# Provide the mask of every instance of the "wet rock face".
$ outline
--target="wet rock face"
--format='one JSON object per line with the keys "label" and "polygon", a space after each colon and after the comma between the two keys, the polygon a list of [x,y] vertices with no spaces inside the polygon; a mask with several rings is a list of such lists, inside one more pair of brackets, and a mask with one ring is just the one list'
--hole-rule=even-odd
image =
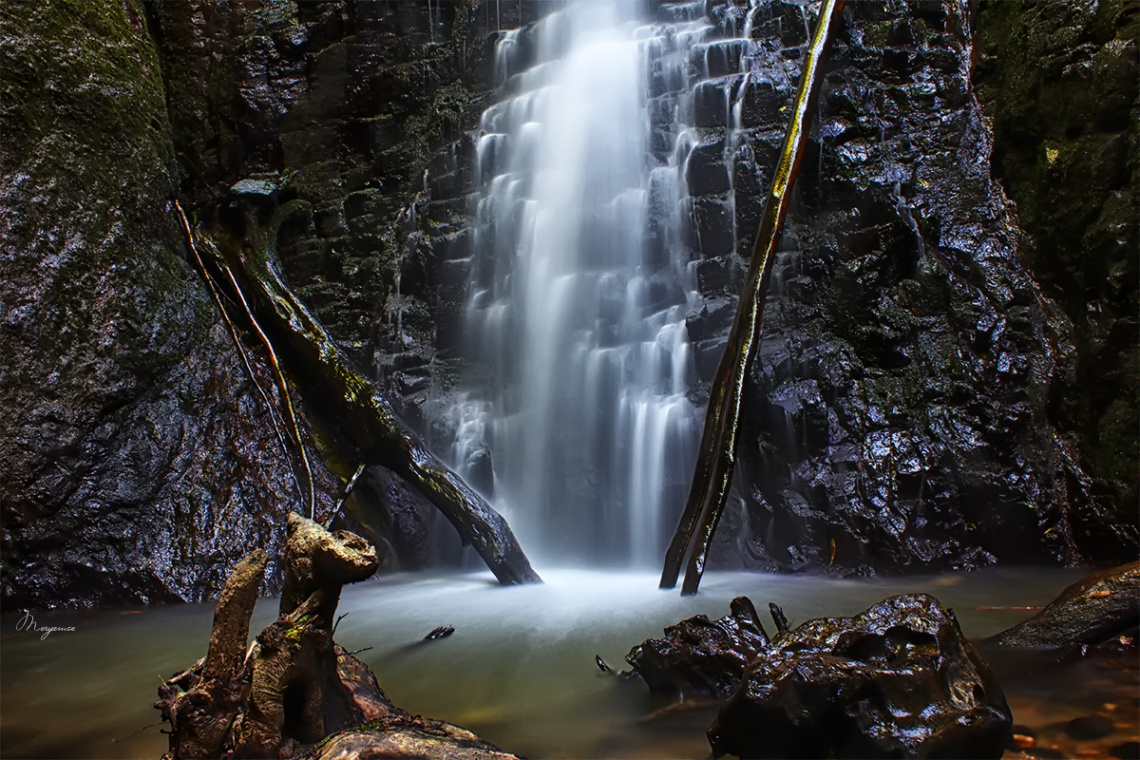
{"label": "wet rock face", "polygon": [[[991,176],[992,137],[969,81],[974,32],[965,2],[850,3],[831,49],[810,152],[803,162],[769,293],[763,334],[746,399],[741,432],[742,507],[725,522],[741,528],[715,544],[711,561],[793,570],[824,566],[853,571],[968,569],[996,562],[1056,562],[1133,556],[1137,546],[1135,516],[1084,517],[1097,498],[1092,478],[1068,429],[1064,406],[1077,381],[1072,325],[1030,277],[1012,204]],[[763,3],[752,23],[758,62],[777,53],[785,75],[795,80],[805,25],[798,6]],[[771,128],[746,126],[737,175],[762,178],[772,172]],[[757,201],[736,190],[737,256],[749,256]],[[789,102],[793,91],[771,75],[765,96]],[[710,13],[734,28],[734,4],[713,3]]]}
{"label": "wet rock face", "polygon": [[275,441],[265,408],[242,369],[206,295],[183,260],[182,244],[167,205],[176,185],[175,157],[158,61],[139,5],[7,3],[0,21],[4,30],[2,93],[7,111],[0,141],[0,316],[0,497],[3,516],[3,603],[5,608],[202,599],[220,588],[226,568],[257,545],[272,550],[280,544],[286,507],[296,496],[290,461]]}
{"label": "wet rock face", "polygon": [[[454,283],[448,276],[448,263],[464,257],[462,230],[474,147],[470,136],[491,78],[490,57],[497,29],[518,25],[536,10],[528,3],[429,2],[276,3],[269,7],[196,0],[180,4],[153,3],[152,16],[159,33],[176,143],[181,151],[182,191],[216,227],[241,235],[258,234],[249,224],[275,227],[283,267],[291,285],[335,337],[364,365],[374,367],[399,407],[412,418],[426,398],[437,347],[447,350]],[[240,181],[270,178],[280,189],[261,201],[233,191]],[[290,214],[273,219],[274,212],[288,202]]]}
{"label": "wet rock face", "polygon": [[732,754],[742,758],[885,757],[999,758],[1011,733],[1012,717],[1000,686],[972,645],[963,637],[954,616],[927,595],[890,597],[853,618],[824,618],[810,621],[775,637],[770,648],[749,667],[737,692],[724,704],[708,733],[714,755]]}
{"label": "wet rock face", "polygon": [[746,667],[769,647],[769,639],[750,600],[746,596],[732,600],[729,615],[712,622],[705,615],[698,615],[666,628],[664,639],[650,639],[632,649],[625,659],[654,692],[672,695],[682,699],[698,697],[725,699],[737,689]]}
{"label": "wet rock face", "polygon": [[1140,312],[1140,264],[1135,253],[1140,247],[1140,139],[1134,126],[1140,116],[1140,14],[1133,3],[1111,0],[1098,3],[1033,4],[988,2],[979,4],[977,58],[974,75],[980,97],[994,128],[994,172],[1018,206],[1019,218],[1027,237],[1023,251],[1037,281],[1073,323],[1077,382],[1060,407],[1067,427],[1075,432],[1082,458],[1098,485],[1093,501],[1082,512],[1089,531],[1097,530],[1108,544],[1120,543],[1112,524],[1134,525],[1140,502],[1136,474],[1140,468],[1138,387],[1140,366],[1137,316]]}
{"label": "wet rock face", "polygon": [[[472,133],[491,83],[491,57],[498,28],[520,26],[539,12],[540,3],[429,2],[274,3],[272,7],[196,0],[185,3],[151,3],[151,17],[158,34],[182,175],[181,192],[214,232],[252,240],[271,233],[288,283],[368,376],[375,376],[407,423],[422,425],[424,403],[452,380],[450,355],[458,339],[466,285],[464,260],[470,253],[464,231],[474,146]],[[406,497],[407,487],[389,483],[359,488],[346,509],[404,567],[421,566],[432,553],[434,509],[426,512]],[[341,477],[348,478],[355,463],[345,460]]]}

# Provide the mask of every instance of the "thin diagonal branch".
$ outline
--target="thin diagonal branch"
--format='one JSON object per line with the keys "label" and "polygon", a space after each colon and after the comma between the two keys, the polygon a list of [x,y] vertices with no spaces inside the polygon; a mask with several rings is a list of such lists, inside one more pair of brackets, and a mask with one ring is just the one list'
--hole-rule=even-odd
{"label": "thin diagonal branch", "polygon": [[703,431],[700,453],[687,503],[666,555],[660,587],[674,588],[685,554],[689,557],[682,594],[688,595],[696,593],[704,568],[708,546],[724,508],[736,457],[735,447],[743,391],[749,367],[755,355],[763,319],[763,308],[776,250],[789,204],[792,188],[808,137],[811,115],[821,82],[820,63],[845,0],[824,0],[815,32],[807,51],[799,88],[780,157],[758,230],[745,287],[712,388]]}

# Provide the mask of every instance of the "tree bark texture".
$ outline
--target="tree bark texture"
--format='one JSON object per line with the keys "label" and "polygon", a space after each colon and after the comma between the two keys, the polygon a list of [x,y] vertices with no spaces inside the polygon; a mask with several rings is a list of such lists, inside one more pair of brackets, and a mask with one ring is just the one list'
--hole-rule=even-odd
{"label": "tree bark texture", "polygon": [[227,579],[216,607],[208,652],[203,661],[164,682],[158,690],[159,700],[155,705],[169,723],[169,756],[176,758],[216,758],[222,756],[226,740],[242,704],[242,687],[250,619],[268,560],[265,550],[258,549],[237,564]]}

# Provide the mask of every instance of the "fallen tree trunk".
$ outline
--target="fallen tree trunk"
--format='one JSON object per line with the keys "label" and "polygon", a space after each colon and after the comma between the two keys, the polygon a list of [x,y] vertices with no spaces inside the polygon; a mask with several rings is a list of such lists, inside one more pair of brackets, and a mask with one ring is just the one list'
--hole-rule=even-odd
{"label": "fallen tree trunk", "polygon": [[804,64],[800,84],[779,161],[765,205],[753,252],[746,284],[712,387],[694,477],[686,506],[666,555],[660,587],[671,588],[675,586],[682,562],[689,556],[682,594],[695,594],[703,573],[708,546],[724,508],[735,461],[736,436],[744,384],[757,347],[763,316],[763,308],[776,250],[794,182],[807,140],[811,115],[820,85],[820,64],[834,25],[844,4],[844,0],[825,0]]}
{"label": "fallen tree trunk", "polygon": [[540,582],[505,519],[459,477],[426,448],[418,436],[403,423],[377,388],[354,369],[350,360],[284,282],[268,244],[254,255],[233,254],[229,259],[213,242],[191,236],[187,243],[208,268],[216,269],[221,276],[205,270],[216,288],[224,292],[236,289],[234,300],[246,306],[275,345],[277,354],[301,387],[302,393],[337,419],[338,427],[358,451],[360,463],[383,465],[400,475],[427,498],[456,528],[465,544],[472,545],[499,581],[506,585]]}

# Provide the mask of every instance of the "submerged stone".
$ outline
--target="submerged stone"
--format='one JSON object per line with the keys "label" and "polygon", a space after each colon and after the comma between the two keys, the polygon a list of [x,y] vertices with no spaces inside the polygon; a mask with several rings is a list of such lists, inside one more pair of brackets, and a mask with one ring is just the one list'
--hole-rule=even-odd
{"label": "submerged stone", "polygon": [[418,758],[425,760],[519,760],[518,756],[504,751],[481,739],[471,732],[445,722],[404,715],[379,720],[331,736],[304,756],[306,760],[379,760],[383,758]]}
{"label": "submerged stone", "polygon": [[741,686],[723,707],[707,733],[715,756],[731,753],[741,758],[884,757],[999,758],[1011,732],[1012,716],[1002,691],[985,661],[962,634],[956,619],[930,595],[903,595],[888,599],[851,618],[820,618],[776,636],[771,645],[745,672]]}

